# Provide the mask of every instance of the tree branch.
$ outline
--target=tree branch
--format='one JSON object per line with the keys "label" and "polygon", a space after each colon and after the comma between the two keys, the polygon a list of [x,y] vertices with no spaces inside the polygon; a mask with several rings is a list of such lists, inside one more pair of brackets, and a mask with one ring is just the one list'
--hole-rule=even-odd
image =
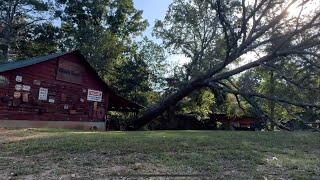
{"label": "tree branch", "polygon": [[[261,117],[266,123],[266,119],[267,119],[276,125],[281,129],[287,130],[288,131],[292,131],[291,129],[281,124],[280,124],[272,119],[266,114],[264,112],[257,103],[253,100],[252,96],[244,94],[239,94],[237,93],[227,92],[236,95],[240,95],[257,111],[255,114],[259,117]],[[208,87],[211,88],[218,89],[224,91],[221,89],[222,87],[215,84],[208,84]],[[226,87],[228,87],[224,89],[231,89],[229,90],[233,89],[227,85],[223,83],[219,82],[222,84]],[[234,88],[238,88],[234,85],[233,83]],[[233,92],[237,92],[239,91],[235,91]]]}
{"label": "tree branch", "polygon": [[214,83],[208,83],[207,86],[210,87],[219,88],[220,91],[223,91],[228,93],[242,95],[240,96],[256,97],[273,101],[278,102],[279,102],[304,108],[315,108],[320,109],[320,105],[313,104],[307,103],[303,103],[292,101],[285,99],[273,96],[270,96],[257,93],[250,92],[246,92],[239,90],[234,90],[227,87],[228,86],[224,84],[225,87],[218,86]]}

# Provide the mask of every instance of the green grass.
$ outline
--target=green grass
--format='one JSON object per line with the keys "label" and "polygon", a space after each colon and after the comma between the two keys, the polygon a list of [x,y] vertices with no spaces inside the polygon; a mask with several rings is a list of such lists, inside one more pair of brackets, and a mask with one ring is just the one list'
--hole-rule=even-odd
{"label": "green grass", "polygon": [[[32,178],[55,179],[66,176],[76,176],[77,178],[90,179],[112,177],[151,177],[162,177],[170,176],[175,177],[186,176],[207,178],[240,179],[287,178],[300,179],[318,179],[320,175],[320,133],[298,132],[294,133],[282,132],[239,132],[217,131],[206,132],[198,131],[170,131],[148,132],[87,132],[63,130],[37,129],[29,130],[10,130],[0,134],[1,139],[8,139],[0,148],[0,179],[4,179],[14,176],[21,178],[31,177]],[[10,131],[10,136],[6,137],[8,133]]]}

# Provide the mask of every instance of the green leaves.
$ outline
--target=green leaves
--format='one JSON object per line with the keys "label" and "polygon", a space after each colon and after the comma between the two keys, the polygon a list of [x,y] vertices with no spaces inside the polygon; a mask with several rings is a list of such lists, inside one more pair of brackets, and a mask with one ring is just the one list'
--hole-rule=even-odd
{"label": "green leaves", "polygon": [[[0,3],[0,20],[1,24],[0,33],[0,49],[1,57],[6,61],[15,59],[20,58],[24,58],[36,55],[40,53],[46,54],[53,49],[46,51],[39,50],[38,53],[34,54],[32,52],[28,52],[28,49],[37,49],[37,46],[41,47],[46,46],[56,46],[56,44],[52,42],[53,40],[41,45],[35,43],[32,41],[41,40],[38,38],[40,31],[39,33],[39,28],[42,28],[42,26],[52,26],[51,23],[47,22],[51,16],[52,5],[46,1],[42,0],[19,0],[13,1],[5,0]],[[53,32],[41,31],[43,37]],[[29,48],[26,47],[28,43]],[[35,45],[35,47],[31,46]]]}

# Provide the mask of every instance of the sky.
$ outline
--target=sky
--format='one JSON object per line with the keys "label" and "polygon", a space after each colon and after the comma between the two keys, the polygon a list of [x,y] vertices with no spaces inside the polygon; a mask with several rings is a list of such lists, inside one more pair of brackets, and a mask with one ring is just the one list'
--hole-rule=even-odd
{"label": "sky", "polygon": [[169,6],[171,4],[172,0],[134,0],[134,2],[136,9],[141,10],[143,10],[143,15],[144,19],[147,19],[149,23],[149,26],[144,35],[149,37],[150,39],[152,36],[152,30],[154,26],[155,21],[158,20],[163,20],[165,16]]}
{"label": "sky", "polygon": [[[148,20],[149,24],[149,26],[145,32],[144,31],[144,36],[146,36],[150,38],[156,42],[161,42],[161,40],[157,39],[154,37],[152,37],[152,33],[154,25],[156,20],[162,20],[164,19],[169,6],[172,2],[174,0],[134,0],[135,7],[139,10],[143,10],[143,18]],[[183,55],[181,54],[177,54],[173,55],[170,55],[167,60],[171,64],[180,66],[185,64],[190,61],[190,60]]]}

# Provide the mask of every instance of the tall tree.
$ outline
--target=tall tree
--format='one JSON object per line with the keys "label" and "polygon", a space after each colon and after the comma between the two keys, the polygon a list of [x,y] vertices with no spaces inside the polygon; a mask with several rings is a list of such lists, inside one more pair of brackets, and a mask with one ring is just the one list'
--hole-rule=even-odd
{"label": "tall tree", "polygon": [[[212,66],[206,70],[198,70],[200,75],[192,79],[184,86],[156,106],[145,112],[142,117],[135,121],[136,129],[142,126],[147,122],[163,113],[167,108],[176,103],[194,91],[205,87],[209,87],[222,92],[226,92],[242,96],[247,102],[257,109],[262,117],[270,119],[263,110],[257,106],[252,97],[257,97],[295,106],[305,108],[320,108],[319,102],[310,101],[298,102],[292,99],[285,99],[260,93],[249,93],[245,91],[241,91],[233,85],[231,77],[248,70],[265,65],[269,62],[277,62],[284,58],[288,60],[296,58],[304,62],[306,62],[298,56],[302,55],[306,56],[319,57],[319,51],[313,50],[320,47],[320,35],[318,30],[320,22],[320,6],[313,5],[319,1],[307,0],[262,0],[248,1],[244,0],[240,1],[234,0],[194,0],[187,3],[188,6],[201,3],[205,4],[206,10],[216,18],[209,18],[218,20],[218,26],[210,27],[217,29],[209,35],[217,34],[222,37],[222,44],[225,51],[222,57],[215,58],[208,56],[208,60],[212,62]],[[182,27],[184,31],[180,31],[174,35],[180,37],[189,33],[191,37],[196,37],[196,32],[185,31],[190,27],[185,26],[181,26],[181,23],[171,23],[173,20],[167,18],[162,22],[164,29],[158,33],[165,34],[171,30]],[[199,41],[194,41],[190,38],[173,38],[170,36],[163,36],[164,39],[179,49],[187,48],[189,44],[195,44]],[[281,29],[282,33],[276,37],[279,42],[277,47],[270,51],[267,49],[275,37],[270,35],[271,29]],[[289,14],[292,8],[301,9],[301,14],[294,16]],[[243,59],[245,55],[248,59],[237,66],[230,70],[227,68]],[[177,11],[175,17],[180,17],[187,14],[185,12]],[[259,52],[259,57],[252,59],[248,55]],[[304,6],[314,6],[313,10],[304,11]],[[183,2],[180,0],[175,0],[173,4]],[[213,44],[209,49],[212,50],[217,45]],[[173,10],[179,10],[180,6],[172,8]],[[208,47],[204,45],[201,50]],[[183,18],[180,21],[187,22]],[[269,18],[272,14],[273,19]]]}
{"label": "tall tree", "polygon": [[98,0],[92,1],[80,0],[57,0],[57,8],[61,10],[58,14],[61,20],[63,37],[62,41],[64,45],[64,50],[80,49],[88,61],[97,71],[102,78],[117,88],[120,94],[127,95],[127,97],[144,105],[146,102],[142,92],[150,89],[148,81],[149,74],[146,63],[139,53],[138,48],[134,40],[138,36],[144,31],[148,24],[142,17],[142,11],[135,9],[134,5],[132,0]]}
{"label": "tall tree", "polygon": [[[132,48],[131,55],[129,59],[125,59],[116,63],[115,70],[111,72],[111,75],[113,84],[121,84],[121,86],[118,86],[120,94],[134,100],[142,105],[146,106],[154,103],[154,98],[159,98],[160,94],[159,93],[162,89],[164,85],[164,77],[166,73],[166,58],[164,49],[161,46],[146,38],[143,39],[143,40],[136,43]],[[153,97],[158,95],[158,97]]]}
{"label": "tall tree", "polygon": [[184,54],[186,57],[191,59],[191,62],[185,66],[186,72],[187,80],[194,78],[211,68],[223,57],[224,51],[220,49],[222,44],[218,28],[218,24],[219,20],[216,16],[215,12],[210,9],[210,3],[200,0],[189,1],[179,0],[174,0],[170,6],[164,21],[160,21],[156,22],[154,33],[156,36],[162,39],[165,46],[175,54]]}
{"label": "tall tree", "polygon": [[32,28],[32,32],[30,32],[24,35],[23,38],[19,39],[16,43],[15,50],[15,58],[18,59],[23,59],[38,56],[42,56],[45,54],[51,54],[55,53],[62,48],[60,43],[61,37],[60,28],[55,26],[49,22],[50,23],[45,23],[36,25]]}
{"label": "tall tree", "polygon": [[57,0],[60,11],[59,16],[62,22],[62,29],[64,36],[63,40],[64,44],[64,48],[68,50],[73,49],[80,49],[82,52],[99,73],[99,74],[109,80],[109,77],[105,75],[112,70],[113,63],[124,58],[127,58],[132,50],[132,40],[135,36],[140,34],[147,27],[147,22],[142,19],[142,11],[136,10],[132,1],[133,0],[98,0],[94,1],[74,0]]}
{"label": "tall tree", "polygon": [[46,1],[42,0],[2,0],[0,3],[0,52],[1,50],[0,59],[6,60],[15,58],[15,54],[18,50],[19,46],[19,42],[25,38],[29,33],[33,33],[34,27],[44,22],[48,19],[48,13],[50,8],[50,4]]}
{"label": "tall tree", "polygon": [[142,41],[138,42],[138,49],[139,53],[146,63],[147,64],[147,68],[150,72],[151,77],[150,75],[149,81],[151,82],[153,90],[158,91],[163,91],[163,89],[166,85],[166,81],[165,81],[167,73],[168,65],[166,52],[164,47],[160,45],[145,37]]}

